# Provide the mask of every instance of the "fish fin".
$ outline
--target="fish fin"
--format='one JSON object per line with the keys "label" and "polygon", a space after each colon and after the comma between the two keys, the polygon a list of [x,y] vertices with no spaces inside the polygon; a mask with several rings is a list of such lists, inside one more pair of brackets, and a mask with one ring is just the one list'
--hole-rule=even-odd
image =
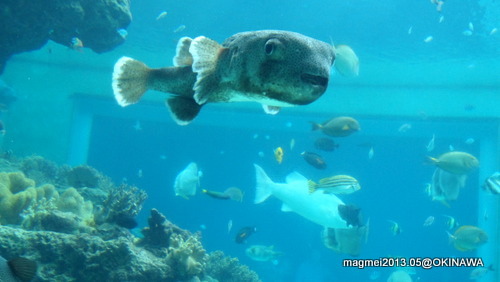
{"label": "fish fin", "polygon": [[345,131],[350,130],[349,124],[348,126],[347,124],[343,126],[342,129],[343,130]]}
{"label": "fish fin", "polygon": [[301,182],[306,182],[309,180],[303,176],[299,173],[295,171],[286,176],[286,183]]}
{"label": "fish fin", "polygon": [[322,129],[322,125],[312,121],[310,121],[310,122],[312,126],[312,131],[314,131]]}
{"label": "fish fin", "polygon": [[317,185],[314,181],[310,180],[308,180],[308,184],[309,192],[310,194],[316,191],[316,187]]}
{"label": "fish fin", "polygon": [[284,212],[291,212],[293,211],[287,204],[283,203],[281,207],[281,211]]}
{"label": "fish fin", "polygon": [[256,172],[256,195],[254,201],[255,204],[261,203],[261,202],[265,201],[268,197],[272,195],[272,191],[271,187],[274,183],[260,166],[259,166],[255,164],[254,165]]}
{"label": "fish fin", "polygon": [[192,99],[180,96],[176,96],[166,99],[166,104],[170,110],[172,117],[178,125],[186,125],[190,123],[198,114],[202,106]]}
{"label": "fish fin", "polygon": [[192,40],[189,48],[189,52],[193,58],[192,71],[197,73],[197,80],[193,88],[195,92],[194,97],[195,101],[199,104],[203,104],[207,102],[209,96],[212,92],[214,85],[218,85],[217,79],[214,75],[216,70],[219,56],[222,51],[227,49],[222,47],[219,43],[203,36],[199,36]]}
{"label": "fish fin", "polygon": [[16,277],[20,279],[22,281],[30,281],[35,277],[37,268],[37,264],[35,261],[25,258],[21,257],[17,257],[12,259],[7,262],[10,269]]}
{"label": "fish fin", "polygon": [[174,58],[173,57],[173,62],[174,66],[191,66],[193,63],[193,57],[189,51],[190,46],[192,41],[192,39],[188,37],[183,37],[179,39],[176,49],[176,54]]}
{"label": "fish fin", "polygon": [[439,163],[439,160],[438,159],[433,157],[427,156],[426,163],[429,164],[434,164],[434,165]]}
{"label": "fish fin", "polygon": [[137,103],[148,89],[148,83],[150,76],[151,69],[143,63],[126,56],[122,57],[115,63],[112,80],[112,85],[114,96],[119,105],[123,107],[132,104]]}
{"label": "fish fin", "polygon": [[275,115],[279,113],[281,108],[277,106],[271,106],[262,104],[263,109],[266,114]]}

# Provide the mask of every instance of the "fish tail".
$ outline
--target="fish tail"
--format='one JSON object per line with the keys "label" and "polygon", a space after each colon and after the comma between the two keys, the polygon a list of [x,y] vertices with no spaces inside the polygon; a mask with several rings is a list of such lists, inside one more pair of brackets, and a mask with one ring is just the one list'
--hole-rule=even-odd
{"label": "fish tail", "polygon": [[427,164],[435,164],[439,163],[439,160],[433,157],[427,156],[426,161]]}
{"label": "fish tail", "polygon": [[270,196],[272,195],[272,190],[271,188],[274,183],[260,166],[254,164],[256,172],[256,195],[254,201],[256,204],[260,203],[264,201]]}
{"label": "fish tail", "polygon": [[310,121],[310,122],[312,126],[312,131],[320,130],[322,127],[322,125],[315,122]]}
{"label": "fish tail", "polygon": [[143,63],[137,60],[124,56],[119,59],[115,64],[113,74],[112,85],[115,98],[119,105],[124,106],[122,107],[132,104],[137,103],[143,95],[148,89],[148,82],[151,69]]}
{"label": "fish tail", "polygon": [[316,187],[317,185],[314,181],[310,180],[308,180],[308,186],[309,192],[310,194],[316,191]]}

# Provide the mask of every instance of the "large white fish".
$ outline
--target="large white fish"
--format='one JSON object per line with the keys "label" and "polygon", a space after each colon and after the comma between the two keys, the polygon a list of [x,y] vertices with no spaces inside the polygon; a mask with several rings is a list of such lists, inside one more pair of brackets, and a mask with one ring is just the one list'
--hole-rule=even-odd
{"label": "large white fish", "polygon": [[283,203],[281,210],[285,212],[292,211],[317,224],[330,228],[349,228],[347,221],[343,218],[339,212],[339,206],[347,207],[339,198],[332,194],[316,193],[309,194],[308,183],[308,179],[296,172],[289,174],[286,178],[286,183],[274,183],[260,166],[254,164],[256,171],[256,192],[255,203],[257,204],[262,202],[272,195],[280,199]]}
{"label": "large white fish", "polygon": [[185,169],[178,174],[176,178],[174,183],[174,187],[175,195],[183,197],[187,199],[189,196],[193,196],[196,194],[196,190],[199,185],[199,180],[202,174],[198,169],[197,164],[191,161]]}

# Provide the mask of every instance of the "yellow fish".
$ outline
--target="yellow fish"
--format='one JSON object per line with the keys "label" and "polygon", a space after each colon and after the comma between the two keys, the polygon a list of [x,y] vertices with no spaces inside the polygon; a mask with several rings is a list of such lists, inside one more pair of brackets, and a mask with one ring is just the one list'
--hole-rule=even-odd
{"label": "yellow fish", "polygon": [[433,164],[442,169],[448,172],[455,174],[460,174],[458,175],[466,174],[470,172],[475,168],[479,167],[479,162],[476,157],[472,155],[465,152],[454,151],[452,152],[448,152],[443,154],[437,158],[429,157],[429,161]]}
{"label": "yellow fish", "polygon": [[467,226],[462,226],[456,230],[454,234],[448,233],[450,240],[453,244],[455,248],[460,251],[472,251],[476,249],[480,246],[488,242],[488,236],[486,232],[478,227],[474,226],[469,226],[465,225]]}
{"label": "yellow fish", "polygon": [[284,152],[282,148],[280,147],[279,147],[274,150],[274,154],[276,161],[280,164],[282,163],[284,155]]}

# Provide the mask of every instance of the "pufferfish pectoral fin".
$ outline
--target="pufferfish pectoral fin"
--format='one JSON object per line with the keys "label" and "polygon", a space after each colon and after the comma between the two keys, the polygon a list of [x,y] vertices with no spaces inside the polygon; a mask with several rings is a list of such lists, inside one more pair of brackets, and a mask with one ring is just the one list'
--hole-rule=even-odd
{"label": "pufferfish pectoral fin", "polygon": [[167,104],[173,118],[177,124],[182,125],[186,125],[190,123],[198,114],[202,106],[192,99],[180,96],[176,96],[170,98],[166,100],[166,104]]}
{"label": "pufferfish pectoral fin", "polygon": [[194,98],[199,105],[206,103],[210,94],[214,92],[218,86],[218,78],[214,75],[216,71],[218,60],[220,55],[225,49],[217,42],[203,36],[193,39],[189,48],[189,52],[193,58],[192,71],[197,73],[197,79],[193,89],[195,91]]}

